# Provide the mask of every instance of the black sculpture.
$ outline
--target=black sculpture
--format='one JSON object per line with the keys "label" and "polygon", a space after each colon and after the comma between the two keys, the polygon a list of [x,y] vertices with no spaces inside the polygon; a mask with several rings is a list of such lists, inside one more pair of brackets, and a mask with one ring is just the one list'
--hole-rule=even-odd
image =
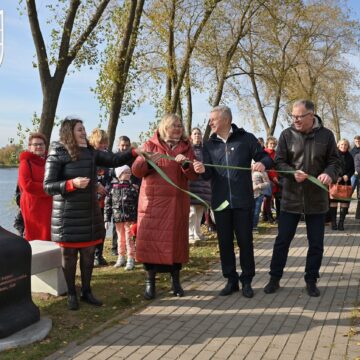
{"label": "black sculpture", "polygon": [[0,226],[0,339],[7,337],[16,332],[40,320],[40,311],[32,301],[31,292],[31,248],[28,242],[22,238],[6,230]]}

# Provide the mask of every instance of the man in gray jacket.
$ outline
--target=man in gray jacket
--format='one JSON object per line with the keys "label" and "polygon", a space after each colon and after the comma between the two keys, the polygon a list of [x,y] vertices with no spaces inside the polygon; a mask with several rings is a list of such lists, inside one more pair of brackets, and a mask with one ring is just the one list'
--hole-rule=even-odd
{"label": "man in gray jacket", "polygon": [[263,290],[268,294],[273,293],[279,288],[279,282],[283,274],[283,270],[286,264],[290,243],[294,237],[301,214],[305,214],[305,219],[309,246],[305,268],[305,276],[306,288],[309,296],[319,297],[320,292],[316,285],[323,256],[325,219],[325,215],[328,210],[328,193],[308,180],[309,175],[316,177],[321,183],[328,185],[336,181],[341,170],[341,161],[336,150],[336,144],[333,133],[328,129],[324,127],[319,116],[315,115],[314,104],[308,100],[301,100],[294,103],[291,114],[292,125],[281,133],[278,144],[275,160],[276,171],[296,171],[291,174],[279,174],[284,177],[278,231],[278,235],[275,241],[270,268],[270,280]]}

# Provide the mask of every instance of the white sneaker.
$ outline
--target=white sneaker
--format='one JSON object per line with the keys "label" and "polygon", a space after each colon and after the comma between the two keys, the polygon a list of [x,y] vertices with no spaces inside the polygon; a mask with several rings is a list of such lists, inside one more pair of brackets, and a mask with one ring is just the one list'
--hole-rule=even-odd
{"label": "white sneaker", "polygon": [[119,256],[114,266],[114,267],[118,268],[124,266],[125,266],[126,262],[126,260],[125,256]]}
{"label": "white sneaker", "polygon": [[128,258],[126,265],[125,270],[133,270],[135,267],[135,262],[133,258]]}

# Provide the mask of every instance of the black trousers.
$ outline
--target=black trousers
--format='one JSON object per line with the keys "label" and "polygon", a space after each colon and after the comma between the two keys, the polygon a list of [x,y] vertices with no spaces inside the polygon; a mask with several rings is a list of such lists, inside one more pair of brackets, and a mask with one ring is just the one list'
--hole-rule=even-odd
{"label": "black trousers", "polygon": [[[320,277],[319,272],[323,256],[324,244],[325,214],[313,214],[305,216],[308,244],[308,249],[305,268],[305,273],[304,277],[306,282],[313,281]],[[283,270],[286,264],[290,245],[295,235],[301,215],[282,211],[280,213],[278,229],[278,235],[275,240],[270,268],[270,275],[276,278],[281,278],[283,274]]]}
{"label": "black trousers", "polygon": [[[100,258],[103,256],[103,251],[105,238],[101,243],[97,244],[95,250],[95,257]],[[101,208],[102,217],[104,218],[104,208]]]}
{"label": "black trousers", "polygon": [[[243,284],[251,282],[255,274],[255,266],[253,244],[252,226],[253,222],[253,209],[238,209],[226,209],[222,211],[214,212],[220,252],[220,257],[223,276],[232,282],[236,282],[240,280]],[[239,276],[236,270],[236,261],[234,249],[234,232],[236,237],[237,243],[240,250],[240,259],[241,275]]]}
{"label": "black trousers", "polygon": [[68,290],[68,294],[75,295],[76,293],[75,280],[76,270],[76,266],[78,258],[78,252],[80,255],[80,268],[81,274],[82,292],[87,292],[91,290],[91,281],[93,269],[94,259],[95,246],[88,246],[90,247],[78,248],[61,248],[62,254],[62,266]]}
{"label": "black trousers", "polygon": [[113,235],[112,240],[112,250],[117,252],[115,253],[118,253],[118,239],[115,223],[113,223],[113,227],[112,234]]}

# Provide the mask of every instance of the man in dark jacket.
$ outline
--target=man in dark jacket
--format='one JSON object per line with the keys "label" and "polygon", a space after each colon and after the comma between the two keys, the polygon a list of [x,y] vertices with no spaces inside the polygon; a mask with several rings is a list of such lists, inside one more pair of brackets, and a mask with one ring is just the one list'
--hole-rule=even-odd
{"label": "man in dark jacket", "polygon": [[[355,159],[356,155],[360,153],[360,136],[358,135],[357,134],[354,138],[354,147],[352,148],[350,152],[355,162]],[[355,189],[357,189],[357,196],[359,199],[359,193],[358,189],[359,183],[359,175],[357,171],[356,170],[354,174],[351,178],[352,191],[354,192]]]}
{"label": "man in dark jacket", "polygon": [[225,210],[215,212],[215,217],[223,276],[227,279],[227,284],[220,294],[222,296],[230,295],[239,289],[239,276],[236,270],[236,262],[233,243],[234,231],[240,251],[240,264],[242,272],[240,278],[242,285],[242,292],[244,296],[249,298],[253,297],[253,291],[251,285],[252,280],[255,274],[255,266],[253,246],[252,225],[254,201],[251,173],[250,169],[252,160],[256,161],[252,166],[253,170],[262,171],[273,166],[273,161],[261,147],[256,137],[233,124],[231,110],[226,106],[218,106],[211,110],[209,124],[212,130],[209,141],[204,144],[204,163],[243,167],[247,170],[238,170],[209,167],[205,168],[201,162],[194,161],[194,169],[199,173],[204,173],[203,178],[211,179],[212,195],[212,207],[215,209],[226,200],[230,203]]}
{"label": "man in dark jacket", "polygon": [[341,161],[338,155],[336,143],[332,132],[323,126],[321,119],[314,112],[314,104],[307,100],[301,100],[294,103],[291,116],[293,122],[291,127],[287,128],[281,133],[276,151],[275,162],[276,171],[296,171],[290,174],[283,174],[283,185],[280,215],[278,229],[278,235],[275,241],[270,268],[270,280],[264,289],[265,293],[274,293],[279,287],[279,282],[283,274],[283,270],[286,264],[290,243],[294,237],[301,214],[305,213],[305,218],[309,248],[307,255],[305,270],[305,279],[308,295],[316,297],[321,295],[316,285],[323,255],[325,216],[329,206],[328,193],[307,179],[309,175],[316,177],[321,183],[328,185],[336,181],[341,170]]}

